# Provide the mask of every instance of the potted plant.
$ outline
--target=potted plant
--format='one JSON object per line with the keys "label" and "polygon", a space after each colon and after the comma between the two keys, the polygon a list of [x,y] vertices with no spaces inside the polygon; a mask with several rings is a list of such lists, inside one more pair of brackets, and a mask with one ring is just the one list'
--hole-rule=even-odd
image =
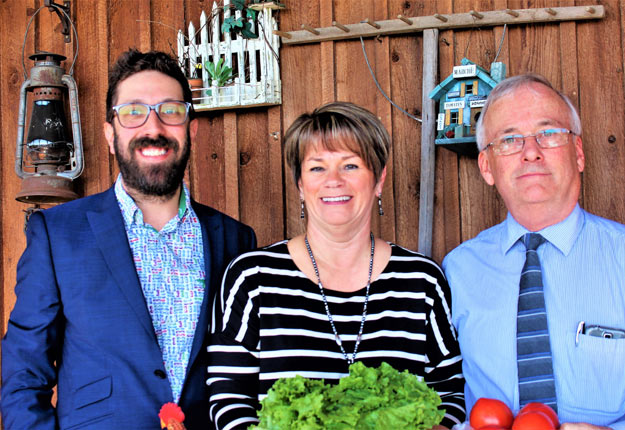
{"label": "potted plant", "polygon": [[[195,93],[200,92],[201,97],[201,90],[204,86],[203,84],[203,80],[201,76],[202,71],[202,67],[201,63],[197,63],[195,66],[191,77],[187,78],[190,87],[193,95],[195,96],[194,92]],[[200,100],[194,100],[194,103],[200,103]],[[194,99],[197,97],[193,97]]]}
{"label": "potted plant", "polygon": [[[205,61],[204,68],[210,78],[211,87],[218,87],[216,88],[224,87],[232,81],[232,68],[226,65],[223,58],[219,58],[218,62]],[[207,89],[207,95],[212,96],[212,91]]]}

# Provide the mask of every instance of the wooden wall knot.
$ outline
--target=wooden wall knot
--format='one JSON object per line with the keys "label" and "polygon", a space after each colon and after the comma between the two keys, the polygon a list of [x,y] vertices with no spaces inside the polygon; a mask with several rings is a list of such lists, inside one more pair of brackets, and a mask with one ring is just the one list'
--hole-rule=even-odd
{"label": "wooden wall knot", "polygon": [[251,155],[247,152],[241,152],[240,155],[240,165],[243,166],[247,165],[251,160]]}
{"label": "wooden wall knot", "polygon": [[11,85],[12,86],[18,89],[21,87],[21,84],[23,76],[17,68],[11,68],[11,70],[9,76],[9,81]]}

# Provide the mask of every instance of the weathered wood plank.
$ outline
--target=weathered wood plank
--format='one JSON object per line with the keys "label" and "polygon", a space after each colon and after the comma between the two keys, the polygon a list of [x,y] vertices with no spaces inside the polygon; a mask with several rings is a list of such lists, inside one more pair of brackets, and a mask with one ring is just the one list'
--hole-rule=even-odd
{"label": "weathered wood plank", "polygon": [[[152,1],[151,6],[152,10],[150,16],[154,18],[150,26],[150,33],[151,38],[150,45],[151,49],[163,51],[171,55],[175,58],[177,51],[177,29],[189,28],[185,23],[185,14],[184,0],[169,0],[167,1]],[[195,19],[199,25],[199,13]]]}
{"label": "weathered wood plank", "polygon": [[[336,100],[352,102],[369,110],[378,116],[387,130],[392,134],[392,118],[390,105],[377,88],[366,63],[360,41],[350,41],[335,41],[336,59]],[[365,48],[370,65],[380,86],[386,94],[391,95],[389,54],[390,50],[388,37],[382,39],[365,41]],[[386,1],[365,1],[357,2],[336,4],[335,14],[338,21],[348,22],[361,17],[369,17],[376,20],[386,18],[387,8]],[[375,234],[387,240],[394,240],[392,185],[393,181],[392,169],[388,172],[383,194],[386,208],[390,209],[382,218],[378,214],[377,204],[373,209],[371,228]]]}
{"label": "weathered wood plank", "polygon": [[[379,216],[379,210],[376,204],[373,208],[372,230],[385,240],[396,242],[394,215],[394,197],[393,193],[394,173],[392,162],[393,122],[393,107],[376,87],[371,76],[367,83],[372,92],[376,93],[376,103],[374,112],[380,119],[389,134],[391,141],[390,157],[387,166],[387,177],[382,192],[383,204],[386,208],[384,216]],[[388,96],[392,98],[393,94],[391,84],[390,37],[379,39],[379,43],[375,43],[374,57],[376,76],[379,85]],[[373,2],[374,11],[372,18],[377,21],[388,18],[388,0],[380,1]]]}
{"label": "weathered wood plank", "polygon": [[131,48],[135,48],[145,52],[150,49],[150,23],[145,21],[151,20],[150,13],[150,0],[138,0],[134,1],[114,0],[109,0],[108,4],[109,18],[109,61],[112,65],[121,53]]}
{"label": "weathered wood plank", "polygon": [[[12,21],[10,26],[4,18],[0,27],[0,38],[2,45],[0,60],[0,103],[2,114],[0,133],[3,144],[0,148],[1,182],[0,193],[2,204],[0,210],[0,237],[2,241],[2,299],[1,303],[2,317],[2,334],[6,331],[8,318],[15,302],[14,285],[17,262],[25,246],[24,223],[24,210],[30,206],[17,202],[15,196],[21,188],[21,181],[14,170],[17,131],[18,111],[15,107],[19,106],[20,88],[24,80],[21,59],[21,51],[28,19],[35,9],[35,1],[23,1],[19,2],[4,2],[0,4],[3,17],[21,17]],[[26,42],[25,52],[33,52],[35,48],[35,34],[38,27],[33,23]]]}
{"label": "weathered wood plank", "polygon": [[[501,221],[506,212],[494,187],[489,187],[482,178],[476,160],[466,157],[459,157],[460,199],[460,210],[461,240],[464,241],[475,236],[481,231]],[[487,69],[490,69],[490,63],[495,55],[490,53],[496,52],[500,40],[494,40],[492,29],[482,29],[476,28],[471,30],[454,32],[456,45],[454,66],[460,64],[461,59],[465,57]],[[491,2],[485,1],[476,6],[474,1],[463,1],[454,2],[454,10],[468,10],[472,8],[480,11],[494,6]],[[509,4],[510,8],[516,8]],[[447,73],[451,73],[450,69]]]}
{"label": "weathered wood plank", "polygon": [[190,174],[190,186],[192,195],[200,202],[223,212],[226,211],[226,195],[225,167],[226,153],[224,143],[224,120],[223,115],[209,117],[203,113],[198,120],[198,132],[192,147],[191,159],[189,164]]}
{"label": "weathered wood plank", "polygon": [[432,16],[409,17],[411,24],[399,19],[393,19],[376,21],[378,28],[362,22],[367,17],[363,17],[356,23],[344,24],[348,32],[334,26],[314,28],[320,34],[315,34],[305,30],[289,31],[289,37],[282,37],[282,42],[286,45],[308,43],[315,43],[331,40],[341,40],[361,37],[371,37],[419,32],[429,28],[448,29],[473,28],[478,21],[480,26],[494,26],[506,24],[543,23],[578,20],[600,19],[604,17],[604,8],[600,6],[593,6],[591,11],[585,6],[576,7],[552,7],[551,10],[555,11],[555,15],[548,13],[545,8],[515,9],[519,16],[510,15],[504,10],[479,11],[482,17],[476,21],[475,17],[468,12],[443,15],[448,20],[444,21]]}
{"label": "weathered wood plank", "polygon": [[622,46],[613,42],[615,33],[619,35],[618,0],[602,2],[608,12],[600,25],[590,26],[586,23],[579,23],[576,30],[579,38],[578,49],[580,100],[580,112],[584,130],[583,135],[586,160],[583,187],[585,208],[598,215],[625,222],[625,195],[622,191],[622,184],[625,177],[625,136],[623,119],[625,115],[623,103],[623,71]]}
{"label": "weathered wood plank", "polygon": [[238,220],[240,215],[239,188],[239,159],[238,134],[237,113],[230,111],[223,114],[224,136],[224,155],[225,177],[225,213]]}
{"label": "weathered wood plank", "polygon": [[239,189],[240,219],[244,222],[253,226],[256,232],[259,245],[266,245],[271,243],[272,235],[276,222],[278,231],[280,229],[282,213],[278,213],[274,205],[267,202],[272,202],[271,197],[275,195],[273,184],[271,180],[271,173],[267,171],[271,165],[270,142],[271,137],[268,130],[267,113],[265,109],[253,109],[238,117],[239,167]]}
{"label": "weathered wood plank", "polygon": [[[5,314],[8,314],[10,307],[5,303],[8,297],[12,303],[13,298],[6,294],[7,289],[5,285],[5,270],[7,270],[7,265],[5,262],[5,254],[4,247],[0,245],[0,295],[1,293],[0,305],[0,329],[3,334],[6,329],[6,319]],[[5,68],[0,56],[0,107],[4,108],[5,80],[4,72]],[[0,210],[0,244],[3,244],[4,232],[4,212]],[[5,25],[0,21],[0,47],[4,47],[5,35]],[[7,135],[1,131],[6,127],[2,126],[4,122],[3,115],[0,115],[0,139],[2,142]],[[6,149],[4,151],[0,145],[0,166],[4,167]],[[0,201],[4,201],[7,197],[3,186],[0,189]],[[4,4],[0,3],[0,16],[6,16],[3,14],[8,13],[4,6]],[[2,420],[0,416],[0,427],[2,424]],[[2,365],[0,357],[0,367]],[[4,181],[4,177],[0,177]],[[1,345],[0,350],[1,353]]]}
{"label": "weathered wood plank", "polygon": [[115,179],[117,171],[116,164],[109,152],[108,146],[102,132],[102,126],[106,117],[106,93],[108,86],[108,9],[105,1],[100,0],[92,4],[85,2],[73,2],[77,16],[84,22],[93,24],[77,27],[80,42],[79,53],[75,69],[75,77],[79,90],[79,99],[82,137],[85,168],[80,178],[76,181],[77,191],[81,197],[103,191],[109,187]]}
{"label": "weathered wood plank", "polygon": [[[579,80],[577,58],[577,53],[578,49],[576,32],[577,24],[573,21],[559,24],[559,29],[560,63],[561,83],[559,88],[572,102],[579,110],[579,94],[578,90]],[[567,6],[574,5],[574,0],[561,0],[562,6]],[[583,206],[583,192],[580,198],[580,202]]]}
{"label": "weathered wood plank", "polygon": [[[281,107],[270,107],[267,112],[267,139],[266,143],[268,150],[269,187],[270,217],[271,221],[268,227],[267,236],[263,238],[267,243],[272,243],[285,237],[285,227],[283,193],[284,188],[282,139],[283,131],[281,120]],[[257,221],[265,224],[266,220],[257,219]],[[262,145],[262,139],[258,143]]]}
{"label": "weathered wood plank", "polygon": [[[227,184],[226,177],[226,160],[232,160],[238,167],[238,157],[230,152],[226,151],[226,136],[230,131],[226,129],[223,113],[217,112],[197,113],[198,123],[198,132],[192,148],[192,153],[189,168],[190,185],[192,195],[200,202],[226,213],[228,209],[227,204],[229,197],[226,191]],[[203,9],[210,14],[212,2],[199,2],[195,0],[185,0],[183,6],[184,24],[180,27],[185,33],[192,21],[198,29],[200,25],[199,17]],[[176,47],[175,36],[173,46]],[[167,44],[169,47],[169,36]]]}
{"label": "weathered wood plank", "polygon": [[[323,86],[322,81],[323,73],[321,67],[321,50],[319,44],[305,46],[290,46],[281,48],[281,67],[282,93],[283,100],[282,107],[282,119],[284,132],[298,116],[304,112],[311,111],[322,103]],[[292,179],[292,173],[284,162],[284,202],[286,209],[286,237],[292,237],[304,232],[305,221],[300,218],[300,206],[298,190]],[[296,8],[289,8],[281,12],[280,21],[280,29],[286,29],[299,28],[303,22],[314,26],[320,24],[320,15],[319,4],[314,2],[303,2]]]}
{"label": "weathered wood plank", "polygon": [[[440,262],[448,252],[460,243],[460,207],[458,165],[459,156],[455,153],[443,148],[436,148],[436,167],[434,213],[432,256],[436,261]],[[438,47],[439,52],[438,83],[450,74],[454,65],[454,35],[452,30],[440,31]],[[452,0],[438,3],[439,13],[451,13],[453,4]]]}
{"label": "weathered wood plank", "polygon": [[434,143],[436,130],[436,115],[435,102],[429,98],[429,93],[435,88],[438,64],[438,29],[426,29],[423,34],[423,79],[422,83],[423,91],[422,100],[421,169],[419,214],[419,234],[418,251],[431,257],[432,247],[434,201],[435,151]]}
{"label": "weathered wood plank", "polygon": [[[337,100],[353,102],[376,113],[376,95],[377,91],[365,62],[362,51],[360,41],[356,40],[337,41],[335,45],[336,57],[336,92]],[[342,22],[347,22],[374,16],[375,11],[374,2],[370,1],[335,3],[335,13],[336,19]],[[378,76],[377,69],[382,66],[377,64],[376,44],[381,44],[382,40],[374,40],[370,39],[365,41],[365,48],[374,73]],[[382,75],[377,79],[389,79]]]}
{"label": "weathered wood plank", "polygon": [[[420,167],[421,124],[393,107],[391,111],[392,121],[390,132],[392,137],[392,157],[389,165],[392,169],[393,188],[384,194],[384,218],[394,221],[394,241],[407,248],[416,250],[418,245],[419,185]],[[422,38],[420,34],[388,37],[390,46],[389,51],[391,73],[390,77],[391,97],[396,104],[416,117],[421,117],[422,99]],[[390,16],[400,13],[411,16],[416,13],[422,13],[423,2],[414,1],[410,2],[397,0],[389,3],[389,12]],[[393,195],[393,201],[387,202],[389,193]]]}
{"label": "weathered wood plank", "polygon": [[[335,44],[332,42],[322,42],[321,47],[321,75],[322,95],[321,99],[324,104],[335,100],[335,53],[334,48]],[[333,12],[334,12],[332,0],[320,0],[320,24],[323,26],[331,25],[333,21]]]}

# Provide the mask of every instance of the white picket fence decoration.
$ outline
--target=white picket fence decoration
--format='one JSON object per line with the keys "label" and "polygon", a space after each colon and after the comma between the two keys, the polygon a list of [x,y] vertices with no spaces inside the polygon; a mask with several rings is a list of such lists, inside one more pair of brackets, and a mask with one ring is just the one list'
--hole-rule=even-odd
{"label": "white picket fence decoration", "polygon": [[[223,13],[217,3],[213,3],[211,18],[213,22],[207,23],[207,15],[203,10],[200,17],[200,42],[196,44],[196,30],[193,23],[189,23],[188,38],[184,36],[182,31],[178,30],[177,45],[179,62],[189,69],[184,70],[186,76],[192,76],[197,63],[202,64],[202,72],[203,88],[192,90],[195,111],[281,104],[281,86],[279,66],[279,37],[273,34],[273,30],[277,30],[276,20],[272,16],[272,9],[268,7],[257,13],[259,38],[255,39],[247,39],[237,35],[233,38],[229,32],[221,33],[221,15],[225,19],[231,16],[230,0],[224,0]],[[203,65],[208,61],[216,62],[222,57],[226,66],[233,67],[233,57],[236,58],[233,83],[222,87],[217,87],[217,81],[210,82],[210,76]],[[255,23],[250,20],[252,24],[252,31],[256,32]],[[235,18],[240,17],[240,11],[235,11]]]}

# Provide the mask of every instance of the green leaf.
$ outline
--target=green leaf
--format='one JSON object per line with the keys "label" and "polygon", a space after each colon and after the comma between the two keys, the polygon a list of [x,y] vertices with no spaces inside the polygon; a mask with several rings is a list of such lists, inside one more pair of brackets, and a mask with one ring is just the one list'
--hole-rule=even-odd
{"label": "green leaf", "polygon": [[233,4],[236,10],[243,10],[245,6],[245,0],[232,0],[232,4]]}
{"label": "green leaf", "polygon": [[252,27],[250,22],[246,22],[245,29],[244,27],[241,31],[242,36],[249,39],[255,39],[259,37],[259,36],[251,31],[251,29]]}
{"label": "green leaf", "polygon": [[225,21],[222,24],[221,29],[222,33],[229,32],[230,32],[232,28],[236,25],[236,21],[234,17],[229,17],[223,20]]}
{"label": "green leaf", "polygon": [[212,81],[217,81],[217,86],[224,86],[232,77],[232,67],[225,65],[224,58],[220,57],[215,64],[214,62],[207,61],[204,66]]}
{"label": "green leaf", "polygon": [[257,39],[259,36],[256,34],[249,31],[250,30],[243,29],[241,32],[242,36],[248,39]]}

